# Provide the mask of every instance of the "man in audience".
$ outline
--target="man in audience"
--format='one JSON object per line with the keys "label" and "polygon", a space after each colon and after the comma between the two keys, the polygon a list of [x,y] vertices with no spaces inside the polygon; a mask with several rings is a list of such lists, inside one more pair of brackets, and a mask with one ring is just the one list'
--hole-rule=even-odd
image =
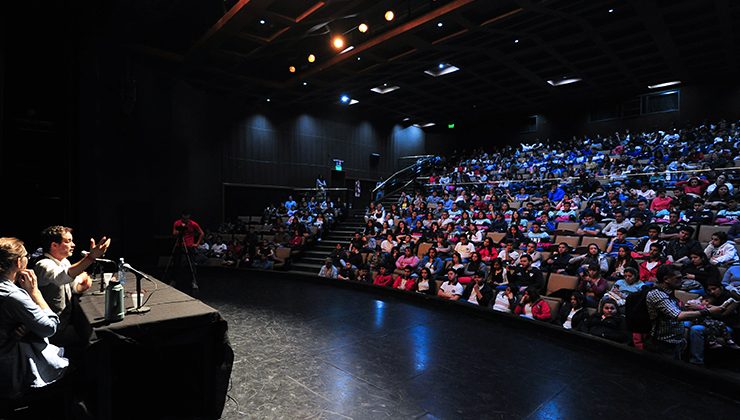
{"label": "man in audience", "polygon": [[696,250],[702,251],[699,242],[690,238],[694,233],[694,229],[689,226],[682,226],[679,231],[678,237],[668,242],[664,252],[668,259],[675,264],[687,264],[689,252]]}
{"label": "man in audience", "polygon": [[664,248],[666,244],[665,241],[661,240],[659,236],[660,232],[660,227],[656,224],[650,224],[647,229],[648,233],[648,237],[640,240],[634,250],[638,254],[643,257],[650,255],[650,249],[651,245],[656,243],[661,245]]}
{"label": "man in audience", "polygon": [[581,224],[576,232],[578,236],[593,237],[597,236],[601,234],[601,227],[595,221],[595,217],[591,214],[587,214],[583,219],[583,223]]}
{"label": "man in audience", "polygon": [[474,305],[476,305],[487,308],[493,297],[493,291],[489,285],[484,280],[484,275],[481,271],[477,271],[473,276],[472,280],[465,289],[462,296],[462,300]]}
{"label": "man in audience", "polygon": [[623,211],[617,209],[614,213],[614,220],[608,223],[604,228],[602,232],[604,236],[611,237],[615,237],[618,229],[623,228],[628,230],[633,226],[632,222],[625,218]]}
{"label": "man in audience", "polygon": [[656,277],[658,268],[666,262],[662,255],[663,248],[661,244],[657,243],[650,244],[650,250],[646,260],[639,265],[639,280],[645,282],[654,282]]}
{"label": "man in audience", "polygon": [[73,330],[68,328],[71,323],[72,307],[71,303],[74,295],[80,294],[91,287],[91,279],[85,271],[97,258],[101,258],[105,253],[110,245],[111,239],[103,237],[96,243],[95,239],[90,238],[90,253],[74,264],[68,260],[75,250],[71,228],[62,226],[52,226],[45,229],[42,233],[42,246],[44,254],[34,265],[33,269],[37,278],[38,288],[52,311],[59,316],[60,322],[56,335],[51,340],[62,345],[74,339]]}
{"label": "man in audience", "polygon": [[392,274],[387,273],[387,269],[385,265],[381,265],[378,272],[375,277],[373,283],[374,285],[386,287],[392,287],[394,280]]}
{"label": "man in audience", "polygon": [[467,237],[463,235],[460,237],[460,241],[455,245],[454,250],[455,252],[459,253],[461,258],[463,262],[467,262],[472,254],[475,250],[475,246],[468,241]]}
{"label": "man in audience", "polygon": [[547,270],[552,273],[565,273],[569,265],[569,262],[572,257],[571,252],[570,246],[565,242],[561,242],[558,246],[557,251],[553,252],[546,262]]}
{"label": "man in audience", "polygon": [[459,300],[464,293],[464,289],[462,285],[458,282],[457,274],[454,269],[449,269],[447,272],[447,280],[443,282],[438,291],[437,296],[449,300]]}
{"label": "man in audience", "polygon": [[519,258],[519,265],[512,270],[509,275],[509,282],[513,285],[512,290],[520,292],[524,291],[528,287],[533,287],[543,291],[545,285],[544,278],[541,271],[538,268],[532,267],[532,258],[527,254],[522,254]]}
{"label": "man in audience", "polygon": [[714,213],[710,210],[704,208],[704,201],[700,199],[696,199],[693,204],[693,209],[685,211],[685,216],[690,224],[691,223],[709,225],[713,223],[714,217]]}
{"label": "man in audience", "polygon": [[[680,360],[687,345],[684,322],[698,318],[721,314],[724,309],[719,306],[710,306],[702,308],[689,302],[685,306],[683,311],[674,292],[680,288],[682,281],[681,275],[673,265],[667,264],[662,266],[657,270],[655,288],[648,292],[646,298],[647,309],[651,320],[651,332],[646,344],[646,349]],[[689,344],[690,362],[696,364],[704,364],[704,349],[705,343],[703,329],[690,329]]]}
{"label": "man in audience", "polygon": [[679,234],[680,229],[686,225],[680,219],[680,215],[677,211],[673,211],[669,213],[668,223],[662,228],[660,237],[665,240],[671,240],[677,238]]}

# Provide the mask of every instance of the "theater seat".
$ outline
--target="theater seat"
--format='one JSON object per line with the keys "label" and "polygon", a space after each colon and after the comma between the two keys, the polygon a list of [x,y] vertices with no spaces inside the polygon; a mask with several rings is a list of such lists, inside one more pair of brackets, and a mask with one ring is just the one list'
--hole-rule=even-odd
{"label": "theater seat", "polygon": [[563,242],[567,244],[572,248],[577,248],[579,245],[581,241],[581,237],[577,236],[556,236],[555,239],[555,243],[559,244],[559,243]]}
{"label": "theater seat", "polygon": [[[551,273],[547,282],[546,295],[550,296],[551,295],[556,292],[562,291],[566,291],[569,296],[571,292],[576,289],[578,282],[578,277],[574,276],[556,273]],[[560,294],[565,294],[565,292],[560,292],[557,297],[561,298],[565,298],[565,296],[560,296]]]}
{"label": "theater seat", "polygon": [[704,243],[710,243],[712,234],[721,231],[728,232],[731,226],[724,226],[704,225],[699,226],[698,241]]}
{"label": "theater seat", "polygon": [[543,298],[550,308],[551,316],[550,320],[551,320],[555,317],[556,317],[559,311],[562,301],[561,299],[554,297],[544,296]]}

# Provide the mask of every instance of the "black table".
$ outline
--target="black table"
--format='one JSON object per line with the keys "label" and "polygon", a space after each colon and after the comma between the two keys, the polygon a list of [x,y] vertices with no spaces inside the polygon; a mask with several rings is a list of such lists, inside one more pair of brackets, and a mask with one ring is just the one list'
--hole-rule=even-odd
{"label": "black table", "polygon": [[[91,404],[95,417],[100,419],[161,418],[219,418],[224,407],[233,358],[227,335],[227,324],[217,310],[186,294],[157,280],[153,283],[143,280],[142,285],[151,311],[143,314],[127,314],[121,322],[109,323],[104,319],[105,307],[104,296],[89,293],[99,288],[99,283],[94,283],[90,290],[79,298],[79,307],[75,319],[75,327],[87,344],[84,354],[84,369],[87,382],[95,395]],[[135,291],[135,278],[129,272],[125,286],[127,308],[132,307],[131,292]]]}

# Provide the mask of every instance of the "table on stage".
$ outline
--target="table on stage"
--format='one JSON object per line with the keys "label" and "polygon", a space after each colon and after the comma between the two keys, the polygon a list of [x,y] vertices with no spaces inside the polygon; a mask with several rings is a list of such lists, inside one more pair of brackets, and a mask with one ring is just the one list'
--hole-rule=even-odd
{"label": "table on stage", "polygon": [[[90,408],[97,419],[160,418],[219,418],[224,406],[234,355],[228,342],[226,322],[214,308],[162,282],[142,280],[142,289],[146,290],[144,298],[151,311],[140,314],[127,314],[122,321],[111,323],[105,321],[105,296],[89,293],[100,288],[96,281],[89,291],[79,297],[79,309],[75,315],[75,325],[78,332],[88,344],[84,354],[84,373],[93,398]],[[133,306],[130,294],[136,290],[135,276],[127,272],[125,304],[128,309]]]}

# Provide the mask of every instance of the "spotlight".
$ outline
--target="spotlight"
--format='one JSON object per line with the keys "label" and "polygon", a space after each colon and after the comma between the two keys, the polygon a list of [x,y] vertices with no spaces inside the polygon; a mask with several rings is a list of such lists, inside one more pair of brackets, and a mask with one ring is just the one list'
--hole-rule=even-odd
{"label": "spotlight", "polygon": [[345,44],[345,43],[344,39],[340,36],[337,36],[333,38],[332,43],[333,47],[338,50],[343,48]]}
{"label": "spotlight", "polygon": [[444,63],[440,63],[439,65],[438,63],[438,68],[440,69],[444,69],[445,65]]}
{"label": "spotlight", "polygon": [[260,19],[259,22],[261,25],[265,25],[266,23],[267,22],[263,19]]}
{"label": "spotlight", "polygon": [[516,44],[520,43],[519,42],[519,39],[515,39],[514,42]]}
{"label": "spotlight", "polygon": [[268,98],[267,97],[266,102],[271,102],[271,100],[272,99]]}
{"label": "spotlight", "polygon": [[610,9],[609,8],[608,13],[613,13],[614,11],[613,7],[612,9]]}
{"label": "spotlight", "polygon": [[395,16],[393,11],[391,10],[389,10],[385,12],[384,16],[386,21],[390,21],[389,22],[393,20]]}
{"label": "spotlight", "polygon": [[304,85],[302,86],[307,86],[308,83],[304,81],[302,84]]}
{"label": "spotlight", "polygon": [[362,58],[358,56],[357,59],[357,61],[360,61],[361,59]]}
{"label": "spotlight", "polygon": [[441,28],[442,26],[443,28],[443,24],[442,22],[438,22],[437,25],[437,27]]}
{"label": "spotlight", "polygon": [[347,95],[342,95],[340,98],[340,100],[341,102],[346,104],[347,103],[350,101],[350,97]]}
{"label": "spotlight", "polygon": [[314,54],[309,54],[307,58],[308,62],[311,63],[315,62],[316,58]]}
{"label": "spotlight", "polygon": [[362,23],[358,26],[358,30],[362,33],[366,33],[367,32],[369,28],[367,24],[363,23]]}
{"label": "spotlight", "polygon": [[289,68],[289,72],[291,73],[295,73],[296,71],[296,70],[295,66],[290,66]]}

